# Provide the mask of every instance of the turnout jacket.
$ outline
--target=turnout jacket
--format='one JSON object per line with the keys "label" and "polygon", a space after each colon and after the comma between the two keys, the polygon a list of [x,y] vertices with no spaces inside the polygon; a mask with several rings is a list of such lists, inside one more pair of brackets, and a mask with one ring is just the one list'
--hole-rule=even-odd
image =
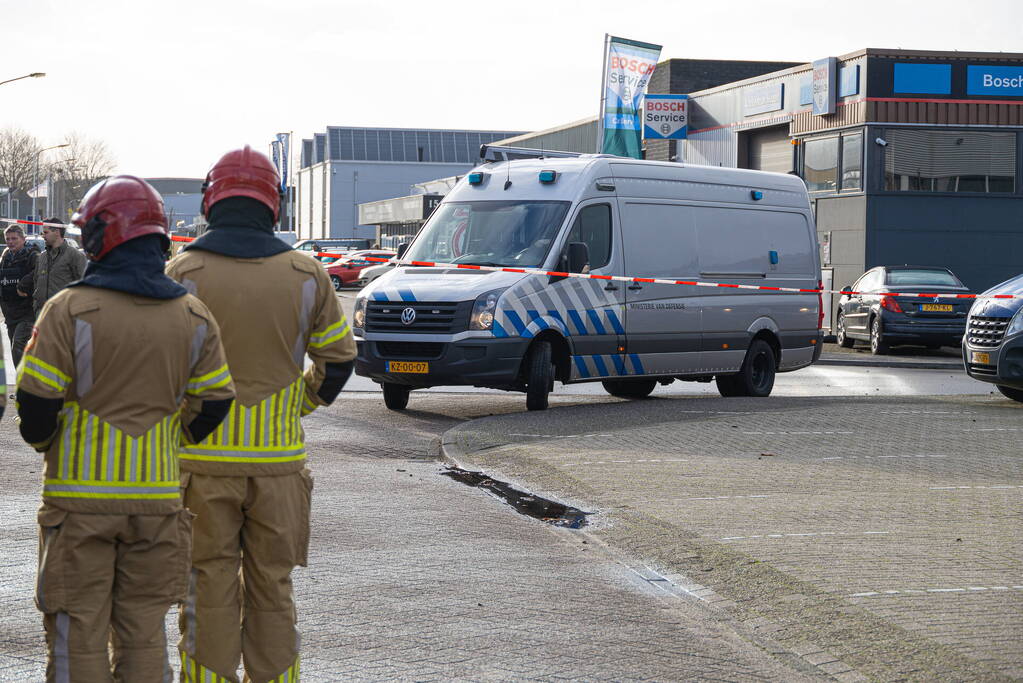
{"label": "turnout jacket", "polygon": [[[356,353],[353,336],[324,267],[312,258],[291,249],[265,257],[243,258],[197,249],[188,249],[167,264],[167,274],[198,296],[216,316],[222,330],[224,347],[238,393],[226,420],[201,443],[183,445],[180,452],[182,470],[214,476],[277,476],[303,470],[306,452],[300,417],[332,402],[340,388],[333,378],[344,364],[343,384]],[[306,353],[313,363],[303,372]]]}
{"label": "turnout jacket", "polygon": [[171,299],[156,299],[95,287],[82,286],[63,290],[45,304],[18,370],[18,398],[22,412],[22,434],[34,428],[27,402],[48,401],[60,406],[53,433],[30,445],[45,454],[43,502],[69,511],[105,514],[171,514],[180,508],[178,447],[193,417],[201,413],[204,401],[223,401],[233,398],[234,388],[220,341],[218,324],[204,304],[190,294]]}

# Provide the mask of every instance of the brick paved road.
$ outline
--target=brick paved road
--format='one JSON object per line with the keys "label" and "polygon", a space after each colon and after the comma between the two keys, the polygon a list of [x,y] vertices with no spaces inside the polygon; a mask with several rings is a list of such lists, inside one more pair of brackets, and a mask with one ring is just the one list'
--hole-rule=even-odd
{"label": "brick paved road", "polygon": [[[751,642],[749,630],[684,593],[662,590],[656,576],[631,571],[610,552],[579,534],[519,516],[493,497],[438,475],[439,465],[433,460],[439,433],[467,418],[520,409],[521,397],[496,397],[483,407],[472,396],[421,398],[418,410],[398,415],[385,410],[378,398],[345,397],[340,404],[307,419],[312,466],[316,480],[310,568],[295,573],[302,633],[304,681],[378,680],[805,680],[814,673],[799,659],[783,653],[776,657]],[[0,468],[4,472],[3,535],[0,539],[0,681],[41,680],[44,657],[40,619],[32,604],[35,555],[34,512],[38,504],[38,457],[16,440],[11,420],[0,421]],[[177,638],[172,615],[169,628],[172,641]]]}
{"label": "brick paved road", "polygon": [[825,671],[841,665],[878,679],[1023,677],[1023,468],[1023,405],[987,397],[896,399],[682,399],[565,408],[542,415],[493,417],[457,427],[445,437],[456,457],[587,509],[600,511],[606,526],[593,534],[685,584],[700,583],[732,615],[765,632]]}

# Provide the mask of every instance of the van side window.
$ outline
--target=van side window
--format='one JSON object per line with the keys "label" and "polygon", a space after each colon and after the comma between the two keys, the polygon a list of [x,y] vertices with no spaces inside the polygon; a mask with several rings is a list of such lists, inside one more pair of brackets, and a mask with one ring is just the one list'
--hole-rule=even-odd
{"label": "van side window", "polygon": [[606,204],[599,204],[584,207],[580,212],[570,232],[566,242],[566,249],[568,243],[577,242],[585,243],[588,248],[591,271],[609,264],[611,253],[611,213],[610,206]]}

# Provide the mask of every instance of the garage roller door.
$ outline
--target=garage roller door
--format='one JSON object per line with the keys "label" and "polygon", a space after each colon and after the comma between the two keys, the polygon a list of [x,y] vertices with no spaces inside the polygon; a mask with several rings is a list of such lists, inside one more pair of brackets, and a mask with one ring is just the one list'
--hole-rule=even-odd
{"label": "garage roller door", "polygon": [[784,173],[792,171],[792,147],[788,133],[788,126],[786,125],[749,133],[748,145],[750,169]]}

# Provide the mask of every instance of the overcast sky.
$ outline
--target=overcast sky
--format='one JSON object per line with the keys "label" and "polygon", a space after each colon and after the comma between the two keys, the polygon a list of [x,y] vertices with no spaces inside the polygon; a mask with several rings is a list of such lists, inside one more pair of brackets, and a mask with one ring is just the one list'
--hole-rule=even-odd
{"label": "overcast sky", "polygon": [[300,139],[331,125],[512,130],[537,130],[596,114],[604,33],[664,45],[660,57],[807,61],[868,47],[943,50],[1023,52],[1019,0],[852,1],[840,4],[806,0],[701,2],[658,0],[375,1],[319,0],[0,0],[0,81],[40,70],[49,75],[0,86],[0,127],[16,124],[52,145],[71,129],[108,142],[120,171],[145,176],[201,177],[223,151],[247,143],[265,151],[274,132],[291,131]]}

